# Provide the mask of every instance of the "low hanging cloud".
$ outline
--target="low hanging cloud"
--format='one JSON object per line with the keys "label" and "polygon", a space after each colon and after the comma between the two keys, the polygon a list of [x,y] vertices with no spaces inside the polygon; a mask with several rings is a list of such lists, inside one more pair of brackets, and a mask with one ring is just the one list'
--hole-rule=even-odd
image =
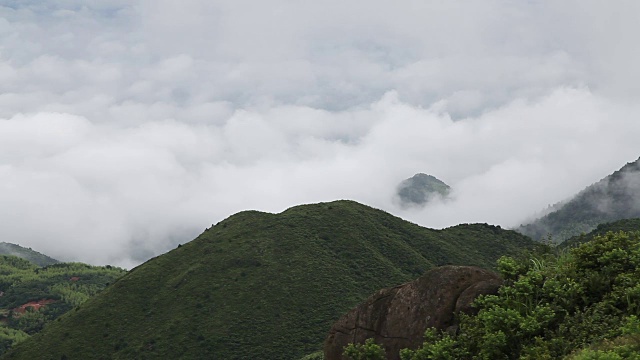
{"label": "low hanging cloud", "polygon": [[[563,200],[639,156],[638,60],[634,36],[636,4],[602,5],[596,1],[552,3],[484,1],[471,4],[432,2],[369,2],[366,8],[354,2],[309,2],[181,1],[75,1],[50,2],[33,0],[0,9],[0,240],[31,247],[59,259],[130,267],[192,239],[205,228],[238,211],[249,209],[277,212],[296,204],[352,198],[430,227],[445,227],[464,222],[486,222],[514,227],[548,205]],[[400,209],[393,201],[396,184],[420,171],[434,175],[453,187],[452,199],[420,209]]]}

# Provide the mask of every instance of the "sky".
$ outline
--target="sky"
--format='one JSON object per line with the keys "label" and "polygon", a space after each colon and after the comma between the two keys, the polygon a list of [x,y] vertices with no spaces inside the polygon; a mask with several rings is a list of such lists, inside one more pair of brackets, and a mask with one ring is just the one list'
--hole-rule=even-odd
{"label": "sky", "polygon": [[[298,204],[350,198],[428,227],[441,228],[463,223],[484,222],[509,227],[518,226],[549,206],[567,198],[640,156],[640,46],[638,42],[640,1],[548,1],[438,1],[432,0],[362,1],[132,0],[0,0],[0,240],[27,246],[61,260],[116,265],[129,268],[188,241],[213,224],[237,212],[252,209],[277,213]],[[452,186],[452,199],[419,209],[402,209],[394,197],[397,184],[419,172],[433,175]]]}

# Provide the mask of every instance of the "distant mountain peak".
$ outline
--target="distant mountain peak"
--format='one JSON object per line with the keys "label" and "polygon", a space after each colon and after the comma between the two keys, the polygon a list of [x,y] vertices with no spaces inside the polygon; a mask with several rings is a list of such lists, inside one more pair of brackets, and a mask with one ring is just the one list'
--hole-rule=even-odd
{"label": "distant mountain peak", "polygon": [[423,173],[418,173],[410,178],[404,180],[398,185],[396,193],[402,207],[423,206],[435,198],[447,198],[451,190],[450,186],[445,183],[434,176]]}
{"label": "distant mountain peak", "polygon": [[19,257],[29,261],[39,266],[45,266],[54,264],[59,263],[59,261],[29,248],[26,248],[19,245],[5,242],[0,242],[0,255],[9,255]]}

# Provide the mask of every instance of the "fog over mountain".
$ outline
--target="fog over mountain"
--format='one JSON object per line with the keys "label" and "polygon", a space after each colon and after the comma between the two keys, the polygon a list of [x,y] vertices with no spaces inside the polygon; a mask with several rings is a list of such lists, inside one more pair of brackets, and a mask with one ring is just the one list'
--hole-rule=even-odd
{"label": "fog over mountain", "polygon": [[[465,222],[485,222],[514,227],[536,212],[571,195],[640,156],[637,140],[640,129],[640,48],[637,44],[639,3],[627,1],[508,2],[370,1],[266,1],[71,0],[0,2],[0,241],[18,243],[59,259],[129,267],[187,241],[207,227],[237,211],[251,209],[277,212],[296,204],[347,198],[366,203],[428,227],[443,227]],[[448,202],[434,202],[422,209],[402,209],[392,202],[397,183],[419,172],[434,174],[453,189]]]}

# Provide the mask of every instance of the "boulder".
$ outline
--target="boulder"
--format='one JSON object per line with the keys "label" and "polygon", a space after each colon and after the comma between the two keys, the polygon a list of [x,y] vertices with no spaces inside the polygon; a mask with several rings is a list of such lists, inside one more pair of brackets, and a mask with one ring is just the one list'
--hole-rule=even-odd
{"label": "boulder", "polygon": [[432,327],[453,332],[457,330],[456,313],[473,313],[472,302],[480,294],[495,294],[502,283],[502,279],[497,273],[477,267],[467,266],[443,266],[432,269],[416,280],[391,288],[380,290],[343,316],[333,325],[324,344],[325,360],[341,360],[344,347],[351,343],[363,343],[367,338],[372,338],[385,349],[388,359],[399,359],[399,351],[404,348],[417,349],[422,343],[425,330]]}

